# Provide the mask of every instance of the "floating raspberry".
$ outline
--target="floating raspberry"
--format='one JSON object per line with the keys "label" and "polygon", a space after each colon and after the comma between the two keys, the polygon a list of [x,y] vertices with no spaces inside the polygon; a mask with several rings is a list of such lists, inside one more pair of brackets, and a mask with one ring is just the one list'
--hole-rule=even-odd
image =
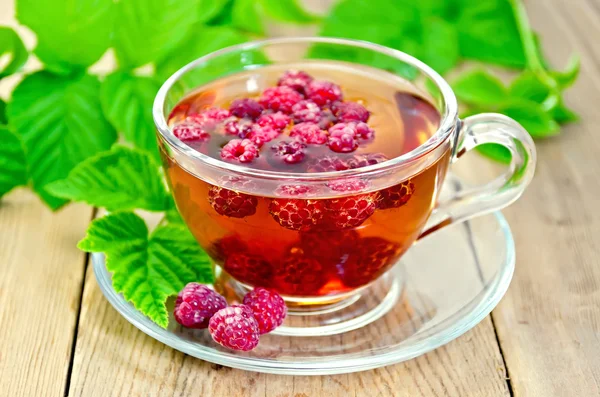
{"label": "floating raspberry", "polygon": [[263,107],[277,111],[281,111],[285,113],[291,113],[293,105],[302,100],[303,98],[301,94],[289,87],[285,86],[281,86],[277,87],[272,87],[265,90],[259,100],[259,102]]}
{"label": "floating raspberry", "polygon": [[326,185],[332,190],[340,192],[359,192],[366,189],[369,185],[369,182],[361,179],[349,179],[345,180],[330,181]]}
{"label": "floating raspberry", "polygon": [[356,134],[360,139],[367,140],[371,139],[374,137],[375,131],[369,127],[366,123],[362,122],[358,122],[354,124],[356,132]]}
{"label": "floating raspberry", "polygon": [[209,331],[214,341],[227,348],[235,350],[248,351],[253,349],[258,345],[259,339],[259,333],[258,322],[249,313],[252,309],[243,307],[245,305],[235,305],[220,310],[210,319],[209,326]]}
{"label": "floating raspberry", "polygon": [[219,310],[227,307],[227,301],[220,295],[206,286],[192,282],[186,285],[179,293],[175,302],[174,315],[177,322],[188,328],[206,328],[211,317]]}
{"label": "floating raspberry", "polygon": [[318,158],[311,160],[308,166],[307,172],[322,172],[341,171],[346,170],[350,168],[347,163],[343,160],[337,157],[333,156],[323,156],[325,157]]}
{"label": "floating raspberry", "polygon": [[329,109],[326,109],[322,111],[321,118],[318,123],[319,127],[322,129],[326,130],[330,128],[333,124],[337,123],[337,119]]}
{"label": "floating raspberry", "polygon": [[341,153],[351,152],[355,150],[358,146],[356,126],[350,123],[338,123],[329,129],[329,136],[328,145],[331,150]]}
{"label": "floating raspberry", "polygon": [[292,230],[303,231],[307,231],[312,229],[322,220],[324,212],[324,200],[300,199],[272,199],[269,207],[269,211],[274,220],[284,227]]}
{"label": "floating raspberry", "polygon": [[254,120],[260,116],[264,108],[256,101],[250,98],[243,98],[241,99],[237,99],[232,102],[230,106],[230,112],[235,116],[241,118],[248,118]]}
{"label": "floating raspberry", "polygon": [[344,265],[339,267],[340,277],[346,286],[355,287],[365,285],[374,280],[386,271],[396,260],[400,252],[397,244],[378,237],[367,237],[360,240]]}
{"label": "floating raspberry", "polygon": [[291,120],[289,116],[281,112],[276,112],[269,114],[265,114],[259,117],[257,121],[258,125],[265,127],[270,127],[280,132],[286,128],[289,124]]}
{"label": "floating raspberry", "polygon": [[401,183],[380,191],[379,198],[378,207],[381,209],[397,208],[402,206],[406,204],[411,198],[415,191],[415,185],[410,179]]}
{"label": "floating raspberry", "polygon": [[301,71],[293,70],[287,70],[279,80],[278,83],[279,86],[286,86],[293,89],[299,93],[304,94],[306,86],[314,79],[310,75],[305,72]]}
{"label": "floating raspberry", "polygon": [[251,191],[256,189],[256,183],[252,179],[244,177],[226,175],[219,178],[219,185],[228,188],[235,190],[242,190]]}
{"label": "floating raspberry", "polygon": [[228,273],[237,280],[250,285],[267,287],[271,285],[272,273],[272,268],[270,264],[258,255],[254,255],[243,252],[244,247],[240,246],[238,251],[227,256],[227,257],[223,266],[225,270]]}
{"label": "floating raspberry", "polygon": [[197,114],[190,115],[190,117],[196,120],[197,122],[206,123],[206,122],[216,124],[223,121],[232,116],[229,110],[218,108],[213,107],[202,111],[201,113]]}
{"label": "floating raspberry", "polygon": [[336,103],[332,105],[332,109],[334,114],[339,120],[341,122],[350,122],[354,121],[359,122],[367,122],[371,113],[362,105],[358,103],[354,102],[342,102],[340,103]]}
{"label": "floating raspberry", "polygon": [[269,142],[277,137],[280,133],[280,131],[275,129],[270,126],[265,126],[253,125],[252,129],[248,136],[248,137],[256,146],[261,147],[265,143]]}
{"label": "floating raspberry", "polygon": [[236,234],[232,234],[223,237],[212,244],[207,250],[211,257],[219,261],[224,261],[227,257],[236,253],[246,252],[247,247],[243,240]]}
{"label": "floating raspberry", "polygon": [[276,158],[280,158],[285,162],[289,164],[293,164],[301,162],[304,158],[305,155],[304,150],[307,147],[304,143],[296,141],[289,142],[287,141],[282,141],[271,147],[272,151],[273,151]]}
{"label": "floating raspberry", "polygon": [[305,255],[318,261],[322,265],[324,269],[336,271],[339,266],[344,264],[357,245],[360,238],[359,234],[353,230],[337,230],[333,231],[313,231],[304,233],[300,233],[300,247]]}
{"label": "floating raspberry", "polygon": [[358,154],[347,160],[346,163],[350,169],[354,169],[368,166],[377,164],[384,161],[387,161],[388,159],[386,156],[380,153],[369,153],[367,154]]}
{"label": "floating raspberry", "polygon": [[210,204],[217,213],[230,217],[241,218],[255,214],[258,202],[256,197],[242,193],[216,186],[212,186],[209,190],[208,195],[208,199]]}
{"label": "floating raspberry", "polygon": [[288,295],[293,295],[308,296],[317,294],[319,290],[324,284],[326,279],[322,273],[323,270],[321,265],[318,261],[292,249],[290,253],[281,262],[275,272],[275,280],[274,284],[279,292]]}
{"label": "floating raspberry", "polygon": [[324,219],[323,224],[326,227],[331,227],[335,229],[346,229],[359,226],[373,214],[377,208],[377,193],[369,193],[365,194],[326,200],[326,219]]}
{"label": "floating raspberry", "polygon": [[290,137],[294,137],[307,144],[315,144],[319,145],[324,144],[327,140],[327,136],[326,132],[321,129],[317,124],[306,122],[295,125],[290,132]]}
{"label": "floating raspberry", "polygon": [[210,139],[210,134],[206,132],[202,125],[199,123],[191,121],[183,121],[185,122],[176,125],[173,129],[173,134],[178,138],[183,141],[206,141]]}
{"label": "floating raspberry", "polygon": [[264,334],[270,332],[282,324],[287,314],[287,308],[284,301],[281,296],[272,290],[259,287],[247,293],[243,299],[243,304],[250,308],[258,324],[259,333]]}
{"label": "floating raspberry", "polygon": [[230,135],[235,135],[242,139],[245,139],[251,133],[253,125],[252,123],[247,122],[240,120],[233,120],[225,123],[224,128],[225,134]]}
{"label": "floating raspberry", "polygon": [[343,96],[341,89],[338,85],[328,81],[320,81],[314,80],[310,82],[306,88],[306,93],[307,97],[320,106],[328,105],[336,101],[341,101]]}
{"label": "floating raspberry", "polygon": [[292,108],[292,117],[295,123],[309,122],[314,123],[319,123],[321,120],[323,111],[315,102],[308,100],[302,100],[294,105]]}
{"label": "floating raspberry", "polygon": [[303,185],[279,185],[275,191],[276,194],[280,196],[299,196],[310,197],[316,195],[318,191],[317,189],[311,186]]}
{"label": "floating raspberry", "polygon": [[248,163],[253,161],[258,155],[258,148],[254,142],[249,139],[233,139],[222,148],[220,153],[222,158],[228,160],[233,160],[238,161],[242,163]]}

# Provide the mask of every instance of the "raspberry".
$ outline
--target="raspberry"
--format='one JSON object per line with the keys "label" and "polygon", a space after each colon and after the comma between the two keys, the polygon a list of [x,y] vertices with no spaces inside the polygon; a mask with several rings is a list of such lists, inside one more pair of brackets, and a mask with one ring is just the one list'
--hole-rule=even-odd
{"label": "raspberry", "polygon": [[260,147],[265,143],[269,142],[275,138],[280,134],[280,131],[275,129],[270,126],[265,126],[253,125],[252,129],[248,136],[251,141],[259,147]]}
{"label": "raspberry", "polygon": [[176,125],[173,129],[173,134],[178,138],[183,141],[206,141],[210,138],[210,134],[206,132],[202,124],[196,122],[190,121],[183,121],[185,122]]}
{"label": "raspberry", "polygon": [[285,162],[289,164],[293,164],[301,162],[304,158],[305,155],[304,150],[307,147],[304,143],[296,141],[289,142],[285,141],[282,141],[271,147],[272,151],[273,151],[276,158],[281,158]]}
{"label": "raspberry", "polygon": [[208,199],[211,206],[218,213],[229,217],[242,218],[255,214],[258,203],[256,197],[234,191],[216,186],[212,186],[209,190],[208,195]]}
{"label": "raspberry", "polygon": [[241,99],[237,99],[232,102],[230,106],[230,112],[235,116],[241,118],[248,118],[253,120],[259,117],[263,111],[263,107],[256,101],[252,99],[248,98],[243,98]]}
{"label": "raspberry", "polygon": [[258,125],[265,127],[266,126],[270,127],[280,132],[288,126],[290,122],[290,117],[282,112],[277,112],[270,114],[265,114],[259,117],[257,121]]}
{"label": "raspberry", "polygon": [[317,294],[319,290],[324,284],[326,279],[322,274],[323,270],[322,266],[318,261],[292,249],[291,251],[280,264],[275,273],[275,284],[279,292],[290,295],[299,295],[304,296]]}
{"label": "raspberry", "polygon": [[375,131],[369,127],[366,123],[362,122],[358,122],[354,124],[356,131],[356,135],[360,138],[366,140],[372,139],[374,137]]}
{"label": "raspberry", "polygon": [[177,322],[188,328],[206,328],[211,317],[219,310],[227,307],[227,301],[220,295],[206,286],[192,282],[186,285],[179,293],[175,302],[174,315]]}
{"label": "raspberry", "polygon": [[325,156],[320,158],[314,159],[309,163],[307,171],[310,172],[324,172],[339,171],[346,170],[350,168],[346,162],[339,158],[334,156]]}
{"label": "raspberry", "polygon": [[339,267],[340,271],[340,277],[346,286],[352,287],[356,287],[364,285],[374,280],[392,265],[398,257],[399,251],[399,247],[394,243],[378,237],[367,237],[360,240],[357,244],[354,252],[350,254],[348,260],[344,265]]}
{"label": "raspberry", "polygon": [[258,149],[256,145],[252,140],[248,139],[233,139],[225,145],[221,150],[220,154],[222,159],[230,160],[234,160],[238,161],[242,163],[248,163],[253,161],[258,155]]}
{"label": "raspberry", "polygon": [[247,306],[251,309],[258,324],[259,333],[264,334],[270,332],[282,324],[287,314],[287,308],[284,301],[281,296],[274,291],[259,287],[247,293],[243,299],[243,304]]}
{"label": "raspberry", "polygon": [[242,305],[235,305],[220,310],[210,319],[209,326],[209,331],[214,341],[227,348],[235,350],[248,351],[253,349],[258,345],[259,339],[259,332],[258,323],[250,313],[252,310]]}
{"label": "raspberry", "polygon": [[364,167],[377,164],[384,161],[387,161],[388,159],[386,156],[380,153],[370,153],[368,154],[359,154],[355,155],[346,162],[349,168],[352,169]]}
{"label": "raspberry", "polygon": [[328,182],[327,186],[332,190],[340,192],[359,192],[365,189],[369,186],[369,182],[364,180],[358,179],[350,179],[346,180],[340,180]]}
{"label": "raspberry", "polygon": [[342,123],[338,123],[329,129],[329,136],[328,145],[331,150],[342,153],[355,151],[354,150],[358,147],[356,126],[352,124]]}
{"label": "raspberry", "polygon": [[322,220],[324,212],[324,200],[298,199],[272,199],[269,207],[269,211],[274,220],[284,227],[292,230],[303,231],[307,231],[312,229]]}
{"label": "raspberry", "polygon": [[321,109],[317,104],[312,101],[308,100],[302,100],[294,105],[292,108],[292,117],[295,123],[308,122],[317,123],[321,120],[323,111]]}
{"label": "raspberry", "polygon": [[219,123],[232,116],[229,110],[217,108],[210,108],[205,110],[198,114],[194,114],[189,116],[196,121],[202,123],[210,123],[214,125]]}
{"label": "raspberry", "polygon": [[272,273],[272,269],[269,263],[257,255],[253,255],[239,252],[243,250],[243,245],[238,252],[228,255],[223,266],[226,271],[235,279],[247,284],[254,286],[261,286],[268,287],[271,283]]}
{"label": "raspberry", "polygon": [[415,191],[415,185],[410,179],[401,183],[380,191],[379,196],[378,208],[382,209],[397,208],[402,206],[406,204],[411,198]]}
{"label": "raspberry", "polygon": [[320,263],[327,269],[337,271],[338,265],[343,265],[347,260],[350,254],[355,248],[360,238],[358,233],[353,230],[346,230],[342,231],[324,231],[300,233],[300,247],[306,256],[316,259]]}
{"label": "raspberry", "polygon": [[239,120],[233,120],[225,123],[224,130],[225,134],[230,135],[235,135],[242,139],[246,138],[252,130],[253,124]]}
{"label": "raspberry", "polygon": [[320,106],[328,105],[336,101],[341,101],[343,96],[340,87],[336,84],[326,81],[320,81],[314,80],[310,82],[306,88],[306,93],[307,97]]}
{"label": "raspberry", "polygon": [[228,176],[222,176],[219,180],[219,185],[224,187],[229,188],[236,190],[243,190],[250,191],[255,190],[257,187],[256,183],[252,180],[248,178],[244,177],[236,176],[232,176],[226,175]]}
{"label": "raspberry", "polygon": [[322,111],[321,118],[318,123],[320,128],[327,130],[329,128],[335,123],[337,123],[337,119],[329,109],[326,109]]}
{"label": "raspberry", "polygon": [[280,196],[299,196],[310,197],[316,195],[317,189],[311,186],[301,185],[279,185],[275,191],[276,194]]}
{"label": "raspberry", "polygon": [[332,105],[332,109],[334,114],[339,120],[341,122],[349,122],[353,121],[360,122],[367,122],[371,113],[362,105],[358,103],[354,102],[343,102],[341,103],[336,103]]}
{"label": "raspberry", "polygon": [[310,75],[305,72],[301,71],[291,70],[287,70],[283,75],[278,82],[278,86],[286,86],[291,88],[300,93],[304,93],[306,86],[314,79]]}
{"label": "raspberry", "polygon": [[374,213],[377,207],[377,193],[369,193],[365,194],[326,200],[326,214],[327,218],[323,221],[323,225],[339,229],[346,229],[356,227],[360,225]]}
{"label": "raspberry", "polygon": [[316,144],[320,145],[325,143],[327,140],[327,136],[326,132],[321,129],[317,124],[307,122],[303,122],[296,125],[292,128],[290,132],[290,136],[296,137],[306,144]]}
{"label": "raspberry", "polygon": [[291,112],[293,105],[302,100],[302,95],[291,88],[286,86],[280,86],[278,87],[272,87],[265,90],[259,100],[259,102],[263,107],[277,111],[281,111],[288,114]]}
{"label": "raspberry", "polygon": [[247,250],[247,246],[239,236],[235,234],[225,236],[218,240],[210,246],[207,250],[211,257],[219,261],[224,261],[228,256],[239,252],[243,252]]}

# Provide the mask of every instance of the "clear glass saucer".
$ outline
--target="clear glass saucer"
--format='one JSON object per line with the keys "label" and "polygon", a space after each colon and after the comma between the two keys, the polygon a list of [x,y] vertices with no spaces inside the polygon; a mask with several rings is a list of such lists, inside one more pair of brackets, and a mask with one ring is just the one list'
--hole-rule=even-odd
{"label": "clear glass saucer", "polygon": [[[408,360],[430,351],[451,341],[472,328],[488,315],[506,292],[513,274],[515,261],[513,239],[509,226],[501,213],[495,213],[459,224],[451,225],[421,240],[405,254],[397,265],[372,285],[363,291],[355,304],[372,304],[374,309],[367,314],[368,318],[354,321],[350,318],[344,332],[332,332],[326,327],[311,331],[291,332],[290,324],[302,322],[301,318],[290,318],[278,332],[262,336],[258,347],[254,351],[244,353],[227,350],[214,343],[206,330],[190,330],[182,328],[171,317],[169,329],[162,329],[140,313],[112,288],[111,277],[106,269],[103,254],[93,254],[94,271],[101,290],[112,305],[131,323],[143,332],[169,346],[192,356],[221,365],[253,371],[294,375],[322,375],[362,371]],[[454,191],[460,185],[456,179],[449,179]],[[350,306],[341,310],[352,310]]]}

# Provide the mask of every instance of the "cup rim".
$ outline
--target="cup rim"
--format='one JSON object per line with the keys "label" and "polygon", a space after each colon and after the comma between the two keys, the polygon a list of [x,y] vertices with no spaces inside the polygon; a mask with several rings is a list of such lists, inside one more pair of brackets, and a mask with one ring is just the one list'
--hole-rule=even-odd
{"label": "cup rim", "polygon": [[[430,67],[416,58],[401,51],[377,44],[365,41],[330,37],[318,37],[303,36],[262,39],[248,42],[223,48],[205,55],[187,64],[174,73],[162,84],[155,97],[152,110],[153,119],[156,127],[162,138],[166,140],[170,146],[185,156],[223,171],[254,178],[280,180],[309,181],[319,181],[377,174],[401,167],[423,157],[444,143],[453,130],[458,114],[458,104],[453,91],[445,79]],[[355,169],[314,173],[307,173],[272,171],[252,168],[230,163],[214,158],[195,150],[176,137],[168,126],[164,111],[164,106],[168,92],[184,74],[202,64],[220,56],[233,52],[254,50],[269,45],[297,44],[318,43],[343,45],[362,48],[375,51],[398,59],[418,69],[435,82],[443,97],[444,108],[440,123],[435,133],[425,142],[416,148],[400,156],[372,165]]]}

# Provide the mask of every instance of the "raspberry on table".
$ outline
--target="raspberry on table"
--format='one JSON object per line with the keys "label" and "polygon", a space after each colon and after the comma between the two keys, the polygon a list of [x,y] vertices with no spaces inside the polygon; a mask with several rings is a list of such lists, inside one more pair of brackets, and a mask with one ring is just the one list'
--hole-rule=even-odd
{"label": "raspberry on table", "polygon": [[203,128],[202,124],[195,122],[185,121],[178,124],[173,127],[173,134],[178,138],[183,141],[206,141],[210,139],[210,134]]}
{"label": "raspberry on table", "polygon": [[338,157],[334,156],[326,156],[318,158],[312,159],[309,163],[307,171],[310,172],[324,172],[341,171],[346,170],[350,168],[346,162]]}
{"label": "raspberry on table", "polygon": [[401,183],[380,191],[378,201],[378,207],[381,209],[397,208],[402,206],[406,204],[411,198],[415,191],[415,185],[410,179]]}
{"label": "raspberry on table", "polygon": [[340,103],[334,103],[332,106],[333,114],[338,118],[340,122],[350,122],[354,121],[359,122],[367,122],[371,113],[362,105],[356,102],[342,102]]}
{"label": "raspberry on table", "polygon": [[346,160],[346,163],[350,169],[355,169],[377,164],[389,160],[384,154],[378,153],[368,153],[366,154],[357,154],[351,157],[350,159]]}
{"label": "raspberry on table", "polygon": [[315,103],[320,106],[325,106],[337,101],[341,101],[343,97],[341,89],[337,84],[328,81],[324,81],[312,80],[306,88],[306,96]]}
{"label": "raspberry on table", "polygon": [[293,105],[302,100],[303,98],[301,94],[289,87],[285,86],[280,86],[276,87],[271,87],[264,90],[258,102],[264,107],[276,111],[281,111],[285,113],[291,113]]}
{"label": "raspberry on table", "polygon": [[349,256],[347,261],[344,265],[339,267],[340,277],[346,286],[353,287],[358,287],[366,284],[374,280],[378,277],[392,265],[400,253],[398,245],[382,238],[376,237],[367,237],[361,239],[356,245],[354,250]]}
{"label": "raspberry on table", "polygon": [[229,217],[242,218],[255,214],[258,202],[256,197],[217,186],[213,186],[209,189],[208,196],[208,200],[213,209],[218,213]]}
{"label": "raspberry on table", "polygon": [[209,331],[214,341],[223,346],[230,349],[244,351],[248,351],[253,349],[258,345],[259,339],[259,332],[258,323],[252,314],[252,310],[242,305],[235,305],[220,310],[209,320]]}
{"label": "raspberry on table", "polygon": [[256,124],[253,125],[248,137],[256,146],[261,147],[266,143],[274,139],[282,132],[268,125],[262,126]]}
{"label": "raspberry on table", "polygon": [[223,159],[229,160],[233,160],[238,161],[242,163],[248,163],[253,161],[259,155],[258,148],[252,140],[248,139],[232,139],[222,148],[220,154]]}
{"label": "raspberry on table", "polygon": [[308,296],[317,294],[326,281],[326,277],[323,277],[323,269],[320,263],[316,260],[292,249],[289,254],[285,256],[275,271],[275,280],[274,285],[276,285],[278,291],[285,294],[294,295]]}
{"label": "raspberry on table", "polygon": [[358,146],[356,126],[351,123],[337,123],[329,129],[328,147],[332,150],[339,153],[345,153],[354,151]]}
{"label": "raspberry on table", "polygon": [[321,120],[323,111],[316,103],[310,100],[303,100],[293,105],[292,110],[292,117],[295,123],[310,122],[315,123],[319,123]]}
{"label": "raspberry on table", "polygon": [[269,211],[274,220],[287,229],[299,231],[307,231],[312,229],[319,224],[323,217],[325,209],[323,200],[301,199],[272,199],[269,207]]}
{"label": "raspberry on table", "polygon": [[293,164],[301,162],[305,156],[304,149],[307,147],[304,143],[296,141],[289,142],[287,141],[282,141],[271,147],[275,157],[281,159],[285,162],[289,164]]}
{"label": "raspberry on table", "polygon": [[240,246],[237,251],[233,247],[232,252],[228,255],[223,265],[223,267],[227,273],[237,280],[253,286],[260,286],[267,287],[271,285],[272,273],[272,268],[270,264],[259,256],[244,252],[244,247]]}
{"label": "raspberry on table", "polygon": [[178,323],[188,328],[206,328],[211,317],[219,310],[227,307],[227,302],[221,295],[204,285],[193,282],[186,285],[179,293],[175,302],[174,317]]}
{"label": "raspberry on table", "polygon": [[244,139],[248,137],[248,136],[252,130],[253,124],[248,122],[245,122],[241,120],[233,120],[226,122],[223,128],[226,135],[237,135],[240,139]]}
{"label": "raspberry on table", "polygon": [[323,222],[324,226],[336,229],[346,229],[356,227],[360,225],[370,217],[374,213],[377,208],[377,193],[368,193],[364,194],[326,200],[326,218]]}
{"label": "raspberry on table", "polygon": [[260,334],[264,334],[272,331],[282,324],[287,314],[287,308],[283,299],[279,294],[272,290],[259,287],[247,293],[243,299],[243,304],[250,308],[258,324],[258,329]]}
{"label": "raspberry on table", "polygon": [[307,73],[302,71],[294,70],[287,70],[283,75],[278,81],[278,86],[285,86],[289,87],[302,94],[305,92],[305,89],[310,82],[313,81],[313,77]]}
{"label": "raspberry on table", "polygon": [[298,138],[301,141],[307,144],[315,144],[319,145],[323,144],[327,142],[327,133],[324,131],[316,124],[308,122],[304,122],[295,125],[290,132],[290,136]]}
{"label": "raspberry on table", "polygon": [[259,117],[257,121],[258,125],[265,127],[270,127],[280,132],[286,128],[290,123],[291,120],[289,116],[281,112],[276,112],[269,114],[265,114]]}
{"label": "raspberry on table", "polygon": [[356,135],[361,139],[366,140],[372,139],[374,137],[375,131],[371,128],[364,122],[356,122],[354,125],[356,131]]}
{"label": "raspberry on table", "polygon": [[254,120],[258,118],[262,114],[263,108],[258,102],[253,99],[249,98],[243,98],[241,99],[237,99],[232,102],[230,106],[230,112],[235,116],[241,118],[248,118]]}

